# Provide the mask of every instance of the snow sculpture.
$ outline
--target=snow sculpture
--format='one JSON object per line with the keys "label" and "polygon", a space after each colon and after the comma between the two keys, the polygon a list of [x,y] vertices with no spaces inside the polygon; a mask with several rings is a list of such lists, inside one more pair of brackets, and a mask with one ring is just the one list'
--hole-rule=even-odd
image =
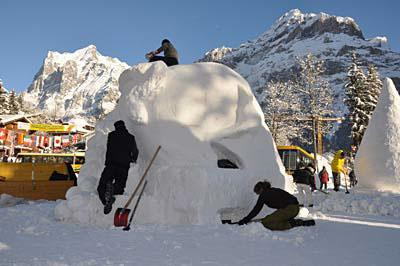
{"label": "snow sculpture", "polygon": [[400,192],[400,97],[391,79],[385,78],[382,91],[378,103],[367,128],[355,159],[355,173],[359,180],[359,185],[363,187],[379,190],[386,190],[396,192]]}
{"label": "snow sculpture", "polygon": [[[138,64],[123,72],[119,79],[121,96],[115,109],[96,125],[95,135],[89,142],[86,160],[78,179],[78,186],[70,189],[66,196],[67,200],[60,203],[56,208],[56,216],[60,219],[82,223],[112,225],[113,213],[117,207],[122,207],[133,190],[158,145],[162,148],[147,176],[148,184],[135,216],[135,223],[176,224],[199,224],[219,222],[217,211],[221,208],[243,206],[250,208],[255,202],[256,197],[252,190],[255,182],[268,178],[274,186],[285,188],[290,191],[291,181],[284,173],[284,169],[269,131],[263,120],[263,114],[247,82],[238,74],[224,65],[213,63],[198,63],[190,65],[180,65],[167,68],[163,62]],[[120,119],[124,120],[128,130],[137,137],[139,152],[138,164],[130,169],[125,195],[118,196],[111,214],[105,216],[96,191],[98,181],[104,166],[106,148],[107,134],[114,129],[113,123]],[[221,165],[230,165],[238,168],[218,168],[218,161]]]}

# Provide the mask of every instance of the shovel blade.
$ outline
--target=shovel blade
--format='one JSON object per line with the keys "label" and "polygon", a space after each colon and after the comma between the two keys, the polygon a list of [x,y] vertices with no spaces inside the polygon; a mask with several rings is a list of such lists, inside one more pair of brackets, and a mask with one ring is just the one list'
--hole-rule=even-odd
{"label": "shovel blade", "polygon": [[125,228],[128,224],[129,216],[131,210],[126,208],[118,208],[115,213],[114,216],[114,226],[119,227],[124,226]]}

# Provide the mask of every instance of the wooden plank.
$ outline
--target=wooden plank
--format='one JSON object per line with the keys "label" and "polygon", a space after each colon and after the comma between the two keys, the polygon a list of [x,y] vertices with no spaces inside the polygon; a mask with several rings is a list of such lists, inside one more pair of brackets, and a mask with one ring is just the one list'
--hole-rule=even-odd
{"label": "wooden plank", "polygon": [[31,181],[12,181],[0,182],[0,194],[5,193],[17,197],[33,200],[41,199],[52,200],[61,199],[65,199],[65,195],[67,191],[70,187],[74,186],[74,181],[70,180],[65,181],[37,181],[34,187]]}
{"label": "wooden plank", "polygon": [[0,163],[0,175],[7,181],[27,181],[32,179],[32,171],[34,171],[34,176],[35,180],[49,180],[49,179],[53,172],[57,172],[61,174],[68,175],[67,166],[63,163],[56,164],[50,163],[39,163],[35,164],[29,163]]}

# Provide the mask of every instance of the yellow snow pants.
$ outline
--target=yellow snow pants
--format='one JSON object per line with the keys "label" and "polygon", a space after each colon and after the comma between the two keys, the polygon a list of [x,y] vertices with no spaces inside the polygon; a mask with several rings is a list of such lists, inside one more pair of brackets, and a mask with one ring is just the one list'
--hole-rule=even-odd
{"label": "yellow snow pants", "polygon": [[281,209],[278,209],[274,212],[272,214],[268,215],[261,220],[262,224],[267,228],[271,230],[287,230],[293,227],[291,225],[288,220],[290,220],[297,216],[299,212],[299,205],[297,204],[293,204]]}

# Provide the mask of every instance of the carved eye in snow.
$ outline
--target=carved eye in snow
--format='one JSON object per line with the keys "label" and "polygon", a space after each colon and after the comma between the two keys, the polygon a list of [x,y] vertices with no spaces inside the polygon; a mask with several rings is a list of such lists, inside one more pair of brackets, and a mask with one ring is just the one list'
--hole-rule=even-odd
{"label": "carved eye in snow", "polygon": [[219,159],[217,162],[218,168],[227,168],[238,169],[238,166],[234,163],[227,159]]}
{"label": "carved eye in snow", "polygon": [[218,168],[242,169],[244,168],[243,165],[242,161],[239,156],[222,144],[220,143],[215,142],[211,142],[211,147],[217,156],[217,164]]}

